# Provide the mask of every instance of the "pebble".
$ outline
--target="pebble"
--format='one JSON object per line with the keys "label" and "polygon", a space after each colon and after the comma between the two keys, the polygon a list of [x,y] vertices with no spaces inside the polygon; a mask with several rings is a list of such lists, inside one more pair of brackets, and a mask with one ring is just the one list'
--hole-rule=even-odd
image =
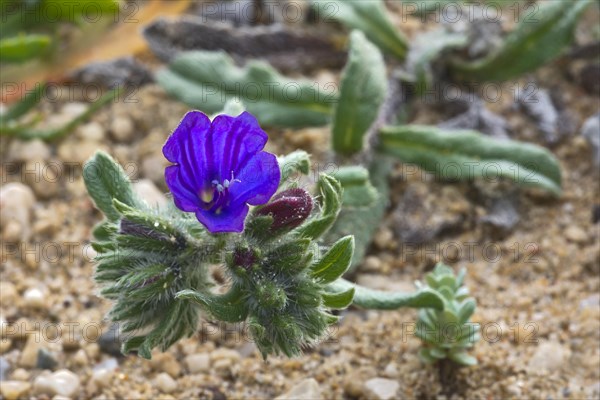
{"label": "pebble", "polygon": [[0,381],[4,381],[6,378],[7,373],[11,366],[8,360],[4,357],[0,357]]}
{"label": "pebble", "polygon": [[572,225],[565,229],[564,234],[568,241],[575,243],[585,243],[587,240],[587,235],[585,231],[581,228],[577,226]]}
{"label": "pebble", "polygon": [[33,368],[37,365],[38,355],[39,350],[43,347],[39,336],[35,334],[29,336],[20,356],[18,365],[25,368]]}
{"label": "pebble", "polygon": [[164,194],[160,191],[152,181],[148,179],[142,179],[132,185],[134,192],[138,194],[142,199],[144,199],[149,206],[154,208],[159,207],[164,207],[167,203],[167,199]]}
{"label": "pebble", "polygon": [[386,228],[380,228],[376,233],[374,237],[374,242],[377,247],[381,249],[384,249],[388,247],[390,243],[393,239],[393,233],[390,229]]}
{"label": "pebble", "polygon": [[57,153],[61,161],[68,163],[76,163],[81,168],[96,151],[106,151],[108,150],[106,146],[90,140],[73,141],[69,140],[67,141],[63,141],[58,147]]}
{"label": "pebble", "polygon": [[73,397],[80,392],[80,381],[78,376],[71,371],[63,369],[50,374],[48,373],[39,375],[34,381],[34,392],[37,394],[44,394]]}
{"label": "pebble", "polygon": [[276,400],[312,400],[322,398],[321,391],[318,383],[314,378],[310,378],[301,381],[295,385],[287,392],[283,394],[276,398]]}
{"label": "pebble", "polygon": [[0,281],[0,302],[4,304],[8,304],[13,302],[16,298],[18,293],[15,286],[12,282],[4,281]]}
{"label": "pebble", "polygon": [[50,158],[51,152],[48,145],[40,139],[36,139],[29,141],[22,141],[16,140],[12,142],[9,148],[9,156],[11,161],[42,161]]}
{"label": "pebble", "polygon": [[161,392],[166,393],[171,393],[176,390],[178,386],[176,381],[167,373],[162,372],[158,374],[155,379],[156,386]]}
{"label": "pebble", "polygon": [[[442,234],[449,231],[458,232],[466,228],[466,221],[471,205],[458,188],[449,186],[442,188],[439,192],[433,191],[430,186],[424,182],[416,182],[408,186],[399,201],[392,215],[392,219],[396,233],[403,243],[415,246],[428,243],[435,239]],[[438,201],[443,197],[446,201]]]}
{"label": "pebble", "polygon": [[92,387],[92,392],[95,392],[96,390],[105,388],[109,386],[112,379],[114,375],[114,370],[104,369],[94,369],[91,378],[90,383]]}
{"label": "pebble", "polygon": [[373,399],[386,400],[396,398],[396,395],[400,386],[397,381],[383,378],[376,377],[365,382],[364,387],[364,392],[367,398]]}
{"label": "pebble", "polygon": [[28,241],[31,233],[30,224],[32,211],[36,201],[35,196],[31,188],[21,183],[13,182],[2,186],[0,189],[0,219],[2,226],[12,220],[18,223],[21,229],[21,237],[20,239],[23,243]]}
{"label": "pebble", "polygon": [[132,120],[126,117],[118,116],[113,119],[111,125],[111,131],[113,138],[119,142],[129,142],[133,138],[134,132],[134,126]]}
{"label": "pebble", "polygon": [[58,362],[55,355],[47,349],[41,348],[38,352],[37,359],[36,368],[52,370],[58,365]]}
{"label": "pebble", "polygon": [[582,127],[581,132],[593,149],[593,153],[594,161],[596,166],[600,165],[600,114],[596,114],[596,115],[589,117],[584,123]]}
{"label": "pebble", "polygon": [[541,370],[545,370],[549,372],[557,371],[565,364],[571,353],[569,349],[556,341],[547,341],[539,344],[530,360],[529,359],[528,366],[529,370],[538,372]]}
{"label": "pebble", "polygon": [[26,290],[23,296],[25,306],[29,308],[40,309],[44,308],[47,304],[44,294],[39,288],[31,288]]}
{"label": "pebble", "polygon": [[31,389],[31,385],[27,382],[17,381],[2,381],[0,384],[0,394],[2,394],[3,398],[7,400],[14,400],[25,397]]}
{"label": "pebble", "polygon": [[517,210],[515,203],[516,200],[510,197],[499,197],[501,198],[494,199],[488,210],[488,213],[480,218],[480,222],[490,228],[492,234],[498,237],[503,237],[512,232],[513,230],[520,220],[520,216]]}
{"label": "pebble", "polygon": [[79,127],[78,132],[79,137],[84,140],[93,141],[99,142],[103,140],[105,135],[105,131],[101,124],[95,121],[86,124]]}
{"label": "pebble", "polygon": [[26,173],[24,181],[31,187],[38,198],[45,199],[49,199],[57,195],[60,188],[61,174],[63,173],[62,166],[59,162],[40,163],[39,161],[27,161],[24,167],[24,171],[29,171],[32,173]]}
{"label": "pebble", "polygon": [[234,362],[238,361],[241,359],[241,355],[236,351],[231,349],[225,348],[220,348],[211,352],[211,358],[212,362],[224,359],[230,360]]}
{"label": "pebble", "polygon": [[122,356],[121,349],[121,342],[119,338],[118,325],[116,324],[112,324],[107,331],[102,333],[97,342],[102,352],[108,354],[115,356]]}
{"label": "pebble", "polygon": [[210,366],[210,356],[207,354],[193,354],[187,356],[184,361],[190,373],[196,373],[205,372],[209,370]]}
{"label": "pebble", "polygon": [[152,357],[152,361],[151,359],[150,362],[154,370],[167,373],[174,378],[178,377],[181,373],[182,368],[174,356],[170,353],[166,352],[167,353],[160,353]]}

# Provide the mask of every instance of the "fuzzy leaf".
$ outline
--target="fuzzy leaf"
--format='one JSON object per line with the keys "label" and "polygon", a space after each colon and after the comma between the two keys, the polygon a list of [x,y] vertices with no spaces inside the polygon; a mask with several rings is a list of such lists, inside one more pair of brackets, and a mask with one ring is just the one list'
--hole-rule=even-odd
{"label": "fuzzy leaf", "polygon": [[337,293],[324,293],[322,296],[323,300],[323,304],[327,307],[333,309],[344,309],[348,307],[352,303],[355,292],[355,288],[351,288],[346,291]]}
{"label": "fuzzy leaf", "polygon": [[378,115],[379,109],[385,98],[387,86],[386,69],[382,56],[378,49],[366,39],[363,33],[359,31],[352,31],[350,38],[350,49],[348,61],[342,73],[340,87],[340,98],[334,111],[332,133],[332,146],[335,151],[342,154],[350,155],[359,151],[363,148],[364,135]]}
{"label": "fuzzy leaf", "polygon": [[304,175],[308,175],[310,171],[310,158],[309,154],[302,150],[297,150],[285,156],[278,157],[278,162],[281,172],[280,186],[288,181],[296,173],[300,173]]}
{"label": "fuzzy leaf", "polygon": [[297,229],[298,235],[301,237],[316,239],[322,235],[332,226],[336,219],[341,208],[342,194],[343,190],[339,182],[334,178],[325,174],[321,174],[317,185],[321,195],[321,214],[311,218]]}
{"label": "fuzzy leaf", "polygon": [[424,308],[433,308],[439,310],[443,309],[444,305],[444,299],[435,291],[428,288],[424,288],[412,293],[388,292],[369,289],[352,283],[343,279],[339,279],[328,286],[329,291],[334,292],[340,292],[345,291],[351,288],[355,288],[355,293],[353,303],[358,306],[369,309],[391,310],[403,307]]}
{"label": "fuzzy leaf", "polygon": [[574,2],[570,0],[555,0],[542,3],[534,18],[527,17],[520,21],[516,27],[505,39],[500,47],[485,58],[471,62],[457,62],[453,66],[455,76],[464,81],[502,81],[518,77],[526,72],[532,71],[545,64],[559,55],[565,47],[573,41],[576,24],[586,7],[591,4],[592,0],[582,0]]}
{"label": "fuzzy leaf", "polygon": [[83,171],[84,181],[89,194],[93,199],[96,205],[105,215],[109,220],[114,221],[119,220],[120,214],[115,208],[112,201],[116,199],[123,203],[132,207],[140,207],[140,201],[133,192],[130,182],[121,166],[117,163],[106,153],[100,151],[95,153],[85,165]]}
{"label": "fuzzy leaf", "polygon": [[463,351],[460,351],[456,352],[450,352],[449,357],[451,360],[460,365],[468,366],[472,366],[477,364],[477,359]]}
{"label": "fuzzy leaf", "polygon": [[354,240],[353,236],[346,236],[335,243],[322,258],[315,262],[311,268],[313,277],[321,280],[325,284],[333,282],[341,276],[348,268],[352,259],[354,248]]}
{"label": "fuzzy leaf", "polygon": [[377,200],[378,196],[377,190],[374,188],[369,179],[369,173],[367,169],[361,166],[342,166],[332,176],[336,178],[341,184],[343,188],[343,196],[342,207],[366,207],[372,204]]}
{"label": "fuzzy leaf", "polygon": [[[355,250],[353,260],[349,270],[351,271],[355,268],[362,262],[367,249],[371,243],[374,234],[377,228],[381,223],[389,203],[389,189],[388,176],[393,165],[391,161],[388,157],[377,156],[380,158],[372,166],[369,171],[370,179],[376,192],[377,196],[373,202],[367,206],[353,206],[351,202],[346,201],[347,195],[345,190],[343,195],[344,199],[344,203],[341,211],[334,225],[327,234],[325,240],[326,243],[333,243],[340,237],[352,234],[355,238]],[[351,192],[348,196],[352,196]]]}
{"label": "fuzzy leaf", "polygon": [[473,314],[476,308],[476,302],[474,299],[470,298],[470,299],[465,300],[460,306],[458,310],[458,319],[460,324],[463,324],[467,322]]}
{"label": "fuzzy leaf", "polygon": [[348,28],[361,30],[369,39],[384,51],[394,56],[400,60],[404,59],[408,47],[406,38],[395,27],[387,15],[387,11],[382,0],[356,1],[334,0],[312,0],[313,6],[321,17],[325,19],[329,18],[333,18],[339,21]]}
{"label": "fuzzy leaf", "polygon": [[431,68],[431,64],[443,54],[447,50],[462,47],[466,45],[468,41],[468,37],[463,33],[457,32],[450,32],[445,29],[439,29],[419,34],[412,43],[407,57],[406,68],[410,77],[416,84],[419,93],[423,93],[433,82],[433,78]]}
{"label": "fuzzy leaf", "polygon": [[168,93],[192,107],[208,113],[220,112],[229,98],[238,97],[243,103],[247,110],[255,116],[261,124],[274,126],[291,127],[316,126],[328,124],[331,113],[331,103],[336,101],[337,95],[331,90],[316,88],[314,82],[294,80],[281,75],[268,64],[258,61],[251,61],[243,68],[237,67],[229,56],[223,52],[192,51],[180,54],[168,68],[157,72],[156,80]]}
{"label": "fuzzy leaf", "polygon": [[558,196],[561,192],[561,176],[558,161],[548,150],[532,144],[509,140],[498,140],[473,131],[446,131],[432,126],[409,125],[382,127],[380,149],[385,153],[396,156],[403,162],[415,164],[443,179],[471,180],[477,177],[484,177],[488,179],[509,178],[521,185],[542,188]]}
{"label": "fuzzy leaf", "polygon": [[190,300],[202,306],[203,309],[221,321],[230,322],[239,322],[245,320],[248,314],[248,310],[243,298],[240,294],[239,288],[233,287],[230,291],[223,295],[212,295],[187,289],[181,291],[176,294],[176,299],[181,299]]}

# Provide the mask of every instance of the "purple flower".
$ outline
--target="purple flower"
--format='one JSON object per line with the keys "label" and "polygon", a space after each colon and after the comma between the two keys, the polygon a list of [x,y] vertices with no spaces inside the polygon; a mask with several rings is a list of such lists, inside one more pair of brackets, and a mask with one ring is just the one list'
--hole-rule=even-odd
{"label": "purple flower", "polygon": [[218,115],[212,122],[203,112],[193,111],[187,113],[163,146],[163,153],[166,159],[176,164],[165,168],[165,180],[174,198],[175,205],[184,212],[194,212],[198,220],[211,232],[242,232],[250,205],[260,205],[268,202],[277,189],[280,181],[280,173],[276,158],[273,154],[262,151],[268,138],[252,115],[245,112],[236,117]]}

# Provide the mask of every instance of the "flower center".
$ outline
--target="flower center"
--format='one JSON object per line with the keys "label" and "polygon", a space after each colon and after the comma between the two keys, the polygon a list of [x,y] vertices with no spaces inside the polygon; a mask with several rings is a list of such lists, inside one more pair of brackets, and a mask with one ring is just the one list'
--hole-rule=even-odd
{"label": "flower center", "polygon": [[235,179],[233,171],[231,171],[231,179],[225,179],[221,182],[215,179],[211,182],[212,186],[204,188],[200,193],[200,198],[205,204],[205,209],[210,209],[214,211],[218,214],[220,213],[222,208],[226,203],[226,198],[230,187],[236,182],[241,183],[241,180]]}

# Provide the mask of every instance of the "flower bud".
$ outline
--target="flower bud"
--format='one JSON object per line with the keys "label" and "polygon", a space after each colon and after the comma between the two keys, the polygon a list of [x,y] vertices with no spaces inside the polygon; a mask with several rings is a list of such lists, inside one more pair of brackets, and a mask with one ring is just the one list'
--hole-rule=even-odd
{"label": "flower bud", "polygon": [[273,219],[273,223],[271,226],[271,231],[279,230],[283,228],[292,229],[298,226],[310,215],[313,206],[313,202],[310,194],[303,189],[299,188],[294,188],[283,191],[272,198],[270,203],[258,210],[256,214],[265,216],[270,215]]}

